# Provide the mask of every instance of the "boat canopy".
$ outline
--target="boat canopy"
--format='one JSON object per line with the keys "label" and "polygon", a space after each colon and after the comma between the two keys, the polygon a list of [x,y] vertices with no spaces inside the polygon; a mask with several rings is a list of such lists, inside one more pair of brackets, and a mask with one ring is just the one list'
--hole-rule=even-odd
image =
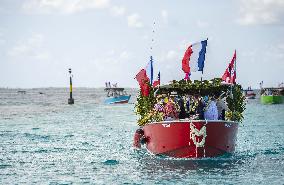
{"label": "boat canopy", "polygon": [[224,93],[228,92],[234,84],[227,84],[221,83],[221,79],[217,78],[214,78],[216,79],[199,81],[200,80],[188,81],[183,80],[179,81],[173,81],[172,83],[158,87],[156,91],[156,94],[169,94],[188,95],[199,95],[203,96],[208,95],[214,95],[219,96]]}
{"label": "boat canopy", "polygon": [[284,90],[284,87],[265,87],[267,88],[263,88],[261,89],[268,90],[280,90],[278,91]]}
{"label": "boat canopy", "polygon": [[265,87],[267,88],[262,88],[261,91],[261,95],[280,95],[284,96],[284,87]]}
{"label": "boat canopy", "polygon": [[124,91],[124,88],[120,88],[114,87],[112,88],[106,88],[103,90],[108,91]]}

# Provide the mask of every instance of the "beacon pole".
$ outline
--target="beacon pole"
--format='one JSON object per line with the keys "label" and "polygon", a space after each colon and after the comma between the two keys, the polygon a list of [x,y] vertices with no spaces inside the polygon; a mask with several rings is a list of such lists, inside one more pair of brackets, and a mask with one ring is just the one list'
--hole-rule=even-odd
{"label": "beacon pole", "polygon": [[70,98],[68,100],[68,104],[74,104],[74,100],[72,96],[72,73],[71,68],[69,68],[70,80]]}

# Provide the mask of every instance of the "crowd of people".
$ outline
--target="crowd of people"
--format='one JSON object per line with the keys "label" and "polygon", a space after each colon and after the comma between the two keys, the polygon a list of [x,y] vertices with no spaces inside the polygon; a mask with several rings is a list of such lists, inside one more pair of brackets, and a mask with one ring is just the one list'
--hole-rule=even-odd
{"label": "crowd of people", "polygon": [[209,120],[225,120],[225,111],[229,111],[224,95],[218,96],[220,97],[214,96],[210,96],[190,95],[185,96],[173,95],[167,95],[159,95],[155,98],[157,98],[157,102],[154,106],[154,111],[156,111],[163,114],[164,121],[169,121],[181,119]]}

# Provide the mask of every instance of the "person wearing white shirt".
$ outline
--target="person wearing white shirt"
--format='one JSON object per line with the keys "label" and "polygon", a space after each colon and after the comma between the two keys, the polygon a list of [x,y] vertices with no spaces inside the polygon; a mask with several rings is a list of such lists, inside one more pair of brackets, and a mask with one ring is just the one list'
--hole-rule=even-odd
{"label": "person wearing white shirt", "polygon": [[213,97],[211,97],[211,99],[208,104],[208,105],[205,110],[204,115],[205,120],[218,120],[218,112],[216,99]]}

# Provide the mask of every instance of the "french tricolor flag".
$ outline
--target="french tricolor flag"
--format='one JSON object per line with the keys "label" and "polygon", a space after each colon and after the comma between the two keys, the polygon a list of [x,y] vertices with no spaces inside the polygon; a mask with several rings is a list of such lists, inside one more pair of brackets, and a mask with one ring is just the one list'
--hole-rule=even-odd
{"label": "french tricolor flag", "polygon": [[203,74],[203,72],[205,57],[207,44],[207,40],[203,40],[205,41],[198,42],[194,44],[190,45],[186,51],[182,60],[182,69],[186,74],[186,76],[190,75],[191,72],[202,71]]}

